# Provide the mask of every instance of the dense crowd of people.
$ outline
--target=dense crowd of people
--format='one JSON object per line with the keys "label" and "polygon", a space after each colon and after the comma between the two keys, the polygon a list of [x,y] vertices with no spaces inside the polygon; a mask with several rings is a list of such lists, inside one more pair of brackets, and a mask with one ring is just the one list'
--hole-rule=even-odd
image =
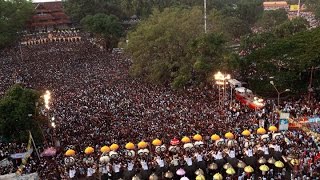
{"label": "dense crowd of people", "polygon": [[[28,173],[37,171],[42,179],[131,179],[134,175],[146,180],[153,173],[160,179],[168,178],[171,172],[174,179],[179,179],[184,176],[194,180],[196,170],[200,168],[207,179],[212,179],[213,175],[219,172],[227,179],[259,179],[318,179],[320,170],[320,161],[315,161],[320,150],[318,138],[301,130],[295,130],[285,131],[277,134],[280,138],[273,137],[274,133],[268,132],[266,138],[256,133],[260,119],[264,120],[263,126],[267,129],[271,124],[278,125],[278,114],[274,112],[273,100],[268,100],[265,108],[258,110],[252,110],[233,100],[231,107],[228,97],[222,107],[218,105],[218,91],[215,85],[201,88],[197,87],[190,87],[180,91],[174,91],[169,87],[151,84],[130,76],[129,71],[131,60],[120,53],[112,53],[102,50],[84,38],[77,42],[53,42],[23,46],[19,49],[6,49],[0,55],[0,97],[11,86],[17,82],[38,90],[42,92],[49,90],[52,96],[49,110],[45,110],[49,119],[55,118],[55,127],[48,126],[42,128],[47,141],[39,147],[40,152],[49,147],[55,147],[57,151],[56,155],[38,158],[34,152],[26,165],[24,173]],[[320,102],[316,101],[311,103],[302,99],[296,100],[292,99],[282,103],[280,108],[289,112],[295,117],[319,115]],[[184,136],[191,137],[197,133],[202,135],[204,144],[186,151],[181,141],[178,145],[170,145],[172,138],[180,139]],[[125,148],[126,143],[131,142],[136,144],[142,140],[149,143],[148,152],[141,155],[135,152],[135,156],[129,157]],[[0,143],[1,150],[0,154],[2,159],[10,154],[25,151],[25,145],[8,144]],[[100,152],[100,148],[115,143],[121,147],[115,155],[109,156],[106,161],[101,162],[99,157],[109,155]],[[15,172],[20,162],[14,159],[11,165],[0,170],[1,174]],[[166,146],[162,151],[157,151],[151,143],[156,138],[160,139]],[[250,174],[243,171],[238,165],[240,160],[253,167],[254,171]],[[277,168],[271,163],[265,162],[271,158],[281,161],[286,165],[282,168]],[[237,172],[233,175],[227,174],[223,167],[228,162]],[[261,164],[267,164],[270,169],[267,173],[263,173],[258,169]],[[218,134],[221,138],[218,143],[210,140],[211,134]],[[68,149],[73,149],[76,153],[73,157],[68,157],[64,154]],[[93,147],[96,151],[91,154],[85,154],[84,149],[89,146]],[[232,132],[235,136],[234,140],[224,138],[225,132]],[[241,134],[247,128],[251,133],[250,137],[246,137]],[[180,176],[175,172],[181,168],[186,173]],[[173,151],[169,146],[178,146],[180,150]],[[292,159],[298,159],[300,163],[290,163]]]}

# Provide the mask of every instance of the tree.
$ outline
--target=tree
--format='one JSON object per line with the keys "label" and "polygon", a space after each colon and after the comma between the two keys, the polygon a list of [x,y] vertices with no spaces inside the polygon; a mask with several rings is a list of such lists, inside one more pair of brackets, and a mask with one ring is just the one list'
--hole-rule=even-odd
{"label": "tree", "polygon": [[118,17],[118,18],[122,18],[126,16],[124,10],[126,9],[121,9],[121,6],[116,2],[120,2],[121,1],[109,0],[93,0],[95,1],[89,0],[65,0],[64,3],[64,9],[65,7],[67,13],[72,19],[74,23],[78,23],[84,18],[88,15],[94,15],[100,13],[106,14],[109,15],[114,15]]}
{"label": "tree", "polygon": [[126,52],[132,57],[133,61],[131,68],[131,74],[135,76],[144,78],[144,79],[154,83],[169,83],[175,88],[182,87],[187,84],[192,82],[197,83],[205,82],[212,71],[220,65],[224,58],[225,46],[225,38],[219,33],[204,35],[203,22],[198,20],[203,16],[201,8],[195,7],[191,9],[177,8],[167,8],[162,12],[156,11],[146,20],[140,23],[135,30],[129,33],[129,43]]}
{"label": "tree", "polygon": [[223,34],[212,33],[206,34],[201,36],[197,38],[191,43],[190,50],[190,56],[192,60],[195,78],[197,82],[202,82],[211,81],[212,73],[220,70],[227,70],[227,66],[223,66],[225,61],[225,56],[228,54],[225,45],[226,42],[222,35]]}
{"label": "tree", "polygon": [[209,28],[213,31],[219,33],[223,33],[227,40],[232,41],[238,39],[242,36],[251,32],[249,25],[244,21],[235,16],[228,15],[224,15],[223,12],[219,11],[212,11],[209,16]]}
{"label": "tree", "polygon": [[284,22],[288,19],[286,11],[283,9],[277,9],[279,10],[265,11],[264,11],[262,16],[260,20],[259,18],[258,25],[258,26],[262,28],[262,30],[267,31],[269,31],[278,25],[282,24]]}
{"label": "tree", "polygon": [[36,121],[31,117],[35,116],[36,108],[35,104],[39,99],[39,93],[33,90],[24,88],[19,85],[15,85],[7,91],[5,95],[0,101],[0,135],[6,139],[10,141],[12,140],[21,141],[25,142],[28,138],[28,131],[29,129],[37,139],[42,137],[39,135],[41,131]]}
{"label": "tree", "polygon": [[274,28],[274,32],[275,36],[279,37],[280,38],[287,37],[299,32],[305,31],[308,29],[309,25],[308,21],[303,18],[299,17],[291,20],[288,20],[283,23],[279,25]]}
{"label": "tree", "polygon": [[263,0],[241,0],[237,5],[236,12],[237,10],[237,16],[247,24],[251,26],[260,18],[264,11],[263,10]]}
{"label": "tree", "polygon": [[105,42],[105,46],[108,50],[116,46],[118,41],[121,36],[123,32],[122,26],[121,25],[117,17],[112,15],[100,14],[93,15],[95,16],[89,15],[87,16],[81,20],[81,23],[87,31],[93,33],[97,36],[102,38]]}
{"label": "tree", "polygon": [[12,0],[8,1],[4,0],[0,0],[0,48],[1,48],[10,44],[14,41],[17,36],[17,32],[20,32],[23,28],[26,22],[31,16],[33,12],[33,7],[31,2],[30,1],[22,0]]}
{"label": "tree", "polygon": [[306,85],[307,79],[301,78],[301,74],[306,71],[307,71],[313,67],[317,67],[320,63],[320,51],[318,47],[320,40],[320,29],[313,29],[315,30],[304,31],[299,33],[272,41],[270,41],[262,48],[256,50],[252,53],[246,57],[251,63],[251,64],[255,64],[255,73],[252,73],[252,79],[262,78],[264,76],[275,76],[278,81],[279,81],[278,85],[285,85],[285,88],[297,89],[302,88],[306,90]]}

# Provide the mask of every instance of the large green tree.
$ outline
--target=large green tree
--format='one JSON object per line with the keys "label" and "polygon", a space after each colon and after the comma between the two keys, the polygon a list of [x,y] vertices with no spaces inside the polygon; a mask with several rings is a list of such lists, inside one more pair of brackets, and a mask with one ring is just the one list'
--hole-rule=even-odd
{"label": "large green tree", "polygon": [[0,48],[12,43],[15,40],[17,36],[17,32],[19,32],[23,29],[26,22],[31,16],[33,12],[33,7],[31,2],[26,0],[0,0]]}
{"label": "large green tree", "polygon": [[155,11],[147,20],[142,22],[137,26],[136,30],[129,33],[129,42],[126,50],[134,60],[131,68],[131,72],[134,76],[138,76],[155,83],[170,83],[174,87],[181,87],[187,83],[194,82],[205,82],[211,71],[218,67],[224,59],[225,41],[224,37],[219,33],[204,35],[203,25],[203,21],[199,21],[203,14],[201,8],[195,7],[191,9],[179,8],[166,8],[163,12]]}
{"label": "large green tree", "polygon": [[122,26],[121,25],[117,17],[112,15],[100,14],[97,14],[93,15],[89,15],[82,19],[81,23],[87,31],[93,33],[98,37],[105,41],[105,46],[108,50],[116,46],[118,41],[121,36],[123,32]]}
{"label": "large green tree", "polygon": [[28,130],[30,130],[35,137],[40,137],[40,130],[38,125],[34,118],[36,111],[36,102],[38,102],[40,96],[38,92],[33,90],[24,88],[19,85],[15,85],[9,89],[6,93],[4,97],[0,101],[0,135],[4,137],[5,139],[9,140],[26,141],[28,138]]}
{"label": "large green tree", "polygon": [[277,9],[279,10],[265,11],[264,11],[262,16],[259,20],[257,24],[262,30],[267,31],[268,31],[281,24],[287,20],[288,20],[287,13],[284,9]]}
{"label": "large green tree", "polygon": [[305,83],[309,81],[301,76],[304,72],[308,72],[311,68],[319,66],[320,62],[320,51],[318,47],[320,43],[320,29],[319,28],[315,29],[294,34],[293,35],[267,42],[265,46],[252,52],[246,59],[250,61],[250,65],[253,67],[254,71],[251,72],[251,79],[263,79],[269,76],[274,76],[278,83],[283,89],[288,88],[299,90],[300,89],[306,90],[307,86]]}

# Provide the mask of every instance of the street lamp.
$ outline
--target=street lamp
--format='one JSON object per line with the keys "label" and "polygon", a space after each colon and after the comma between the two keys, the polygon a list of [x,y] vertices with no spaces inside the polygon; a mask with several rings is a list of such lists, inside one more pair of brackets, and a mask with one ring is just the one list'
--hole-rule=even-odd
{"label": "street lamp", "polygon": [[[214,78],[216,82],[216,83],[219,87],[219,107],[220,105],[220,108],[223,103],[225,99],[226,93],[226,89],[225,91],[226,87],[224,86],[229,82],[225,81],[231,79],[231,78],[230,74],[224,74],[219,71],[215,74],[214,73]],[[221,89],[223,90],[221,95]]]}
{"label": "street lamp", "polygon": [[273,81],[270,81],[270,84],[273,85],[273,86],[278,94],[277,103],[279,105],[277,105],[279,109],[280,95],[285,92],[289,92],[291,90],[289,89],[285,89],[284,91],[280,92],[278,90],[275,85]]}

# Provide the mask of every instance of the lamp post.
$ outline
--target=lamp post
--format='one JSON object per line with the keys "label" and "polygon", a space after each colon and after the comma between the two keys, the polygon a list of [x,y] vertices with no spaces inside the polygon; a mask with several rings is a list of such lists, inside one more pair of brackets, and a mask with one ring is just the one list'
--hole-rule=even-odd
{"label": "lamp post", "polygon": [[278,94],[277,101],[277,108],[279,108],[280,99],[280,95],[285,92],[289,92],[291,90],[289,89],[285,89],[284,91],[280,92],[279,91],[276,87],[273,81],[270,81],[270,84],[273,85],[273,86]]}
{"label": "lamp post", "polygon": [[[219,71],[214,75],[214,78],[216,82],[216,83],[219,87],[219,104],[220,108],[223,106],[220,106],[224,103],[226,94],[226,84],[229,83],[225,81],[228,80],[231,78],[230,74],[224,74]],[[222,88],[222,92],[221,94],[221,90]]]}

